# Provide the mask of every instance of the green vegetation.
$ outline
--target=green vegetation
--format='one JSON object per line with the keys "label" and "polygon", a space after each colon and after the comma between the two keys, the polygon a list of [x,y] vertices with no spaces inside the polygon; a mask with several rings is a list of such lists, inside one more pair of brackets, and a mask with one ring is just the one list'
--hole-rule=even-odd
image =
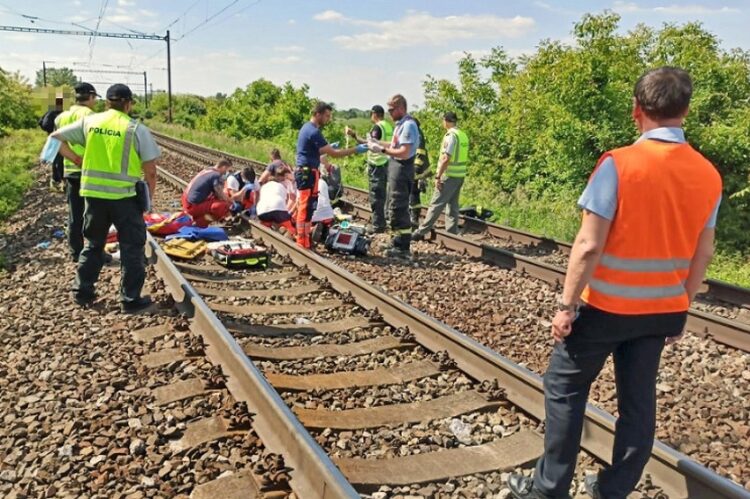
{"label": "green vegetation", "polygon": [[[750,185],[750,53],[739,49],[722,50],[716,37],[697,23],[650,28],[641,25],[626,33],[619,30],[619,15],[607,12],[597,15],[585,15],[574,28],[572,45],[544,39],[533,54],[513,59],[500,46],[479,60],[467,55],[458,64],[458,84],[428,76],[424,84],[425,106],[418,113],[433,161],[443,133],[440,119],[445,110],[454,110],[472,142],[470,169],[461,204],[478,204],[495,211],[495,221],[562,240],[572,240],[580,220],[576,200],[602,151],[630,143],[639,136],[630,117],[633,81],[648,68],[667,64],[683,67],[693,75],[695,91],[685,129],[691,143],[715,164],[724,178],[724,193],[717,231],[718,254],[710,271],[712,276],[750,287]],[[178,96],[175,101],[175,121],[192,129],[189,139],[211,145],[223,140],[220,135],[232,137],[228,149],[263,161],[272,143],[278,145],[289,159],[295,143],[297,129],[307,119],[311,101],[307,87],[277,86],[260,79],[230,95],[210,97]],[[347,124],[363,135],[369,128],[366,111],[350,110],[336,112],[334,122],[325,129],[327,140],[344,142],[343,129]],[[346,183],[366,187],[362,156],[340,160]],[[156,120],[164,114],[156,96],[151,109]]]}
{"label": "green vegetation", "polygon": [[0,140],[0,221],[4,220],[20,206],[24,193],[32,184],[33,178],[29,168],[38,162],[38,156],[46,138],[46,134],[40,130],[13,130],[5,137]]}
{"label": "green vegetation", "polygon": [[[79,78],[75,76],[74,72],[71,68],[64,67],[60,68],[46,68],[46,86],[55,87],[63,86],[74,87],[79,82]],[[45,71],[42,69],[36,71],[35,86],[40,87],[44,86],[45,78]]]}
{"label": "green vegetation", "polygon": [[12,129],[23,128],[34,126],[36,121],[32,104],[31,92],[31,88],[18,73],[9,73],[0,68],[0,137],[7,135]]}

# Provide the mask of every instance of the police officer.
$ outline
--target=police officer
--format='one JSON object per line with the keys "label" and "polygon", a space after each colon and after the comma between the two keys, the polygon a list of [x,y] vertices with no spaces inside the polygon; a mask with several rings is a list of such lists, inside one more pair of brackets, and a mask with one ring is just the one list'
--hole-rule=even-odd
{"label": "police officer", "polygon": [[[110,225],[114,225],[117,231],[121,255],[122,277],[120,291],[122,310],[127,313],[139,312],[152,304],[150,296],[140,296],[145,277],[145,264],[144,251],[146,232],[143,217],[143,202],[137,198],[137,185],[143,175],[152,197],[156,187],[156,160],[159,156],[159,150],[148,128],[129,116],[133,103],[132,91],[125,84],[115,84],[108,89],[106,95],[108,110],[102,113],[93,114],[54,132],[51,136],[63,142],[60,149],[63,155],[81,168],[81,180],[80,193],[85,201],[83,233],[87,243],[80,255],[74,288],[76,304],[87,306],[95,300],[95,285],[103,264],[103,250]],[[66,143],[85,146],[83,158],[71,150]]]}
{"label": "police officer", "polygon": [[317,205],[320,156],[324,154],[338,158],[366,152],[367,148],[363,143],[356,147],[340,150],[327,142],[320,129],[332,120],[332,106],[324,102],[319,102],[313,107],[311,119],[302,126],[299,132],[296,151],[296,167],[294,173],[295,183],[299,192],[296,223],[296,241],[299,247],[310,249],[312,244],[311,237],[312,224],[311,219]]}
{"label": "police officer", "polygon": [[[371,210],[371,232],[382,233],[386,231],[386,213],[385,209],[387,197],[388,163],[389,159],[386,155],[368,150],[367,157],[367,166],[369,185],[369,199]],[[374,125],[369,133],[369,139],[390,143],[393,135],[393,125],[384,119],[384,108],[378,104],[371,107],[371,120]],[[346,133],[362,144],[367,142],[367,139],[357,137],[354,130],[347,128]]]}
{"label": "police officer", "polygon": [[[66,187],[66,196],[68,208],[68,226],[67,237],[73,262],[77,262],[84,245],[83,228],[84,201],[79,192],[80,188],[81,168],[66,157],[63,164]],[[55,120],[55,124],[58,129],[76,122],[93,113],[93,108],[99,96],[96,92],[95,87],[88,83],[82,82],[74,86],[76,103],[71,106],[68,110],[61,113]],[[67,145],[79,156],[83,156],[84,152],[83,146],[70,143]]]}
{"label": "police officer", "polygon": [[457,118],[455,113],[446,111],[443,121],[443,125],[446,130],[441,147],[441,153],[435,178],[435,187],[429,209],[423,223],[413,234],[414,240],[421,240],[435,224],[444,208],[448,207],[445,226],[447,231],[454,234],[458,234],[459,210],[459,203],[460,193],[466,174],[469,146],[468,137],[465,132],[456,127]]}
{"label": "police officer", "polygon": [[515,498],[567,497],[576,466],[588,392],[609,356],[613,356],[617,385],[618,413],[611,464],[583,481],[588,494],[597,498],[625,498],[635,488],[650,457],[655,432],[657,371],[663,346],[680,339],[691,302],[697,293],[713,253],[714,228],[722,190],[721,178],[712,164],[686,142],[682,127],[693,91],[689,74],[678,68],[662,67],[645,73],[635,84],[633,117],[642,136],[633,144],[604,153],[578,203],[583,209],[582,225],[572,248],[562,296],[552,323],[552,336],[556,342],[544,380],[546,420],[544,454],[537,463],[534,478],[513,474],[507,482]]}
{"label": "police officer", "polygon": [[414,162],[415,167],[415,178],[410,197],[410,212],[412,229],[415,230],[419,227],[419,220],[423,206],[421,203],[421,194],[426,192],[427,179],[430,175],[430,162],[428,153],[426,147],[426,139],[421,127],[419,120],[415,118],[414,120],[417,126],[420,137],[419,146],[418,146]]}
{"label": "police officer", "polygon": [[409,209],[409,200],[414,180],[414,161],[420,138],[417,126],[413,118],[407,112],[407,101],[401,94],[396,94],[388,101],[388,112],[396,123],[394,134],[390,143],[371,140],[368,144],[371,151],[385,154],[389,156],[388,170],[388,178],[389,194],[388,205],[391,228],[394,235],[389,246],[384,252],[385,256],[410,258],[411,231],[412,233]]}

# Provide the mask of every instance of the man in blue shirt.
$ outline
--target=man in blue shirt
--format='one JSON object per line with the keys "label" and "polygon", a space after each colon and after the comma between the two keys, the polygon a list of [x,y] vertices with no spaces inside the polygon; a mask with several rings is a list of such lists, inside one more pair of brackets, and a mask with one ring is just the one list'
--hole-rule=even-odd
{"label": "man in blue shirt", "polygon": [[296,241],[299,246],[307,249],[311,249],[311,219],[317,205],[320,156],[324,154],[338,158],[366,152],[368,147],[363,144],[351,148],[340,150],[327,142],[320,129],[332,120],[332,106],[324,102],[318,102],[313,109],[310,121],[304,124],[299,131],[296,153],[296,167],[294,173],[296,185],[299,192],[296,222]]}
{"label": "man in blue shirt", "polygon": [[409,206],[409,200],[414,181],[414,161],[420,141],[420,134],[416,122],[407,112],[407,101],[401,94],[396,94],[388,101],[388,111],[396,125],[392,139],[390,143],[371,140],[369,146],[371,151],[389,155],[388,170],[389,200],[388,204],[391,228],[394,234],[389,247],[384,251],[385,256],[409,258],[412,230]]}

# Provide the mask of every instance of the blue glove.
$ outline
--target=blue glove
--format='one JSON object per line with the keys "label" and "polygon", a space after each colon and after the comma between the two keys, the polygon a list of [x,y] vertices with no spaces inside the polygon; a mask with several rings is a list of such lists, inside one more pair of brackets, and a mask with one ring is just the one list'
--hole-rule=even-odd
{"label": "blue glove", "polygon": [[355,149],[357,154],[361,154],[367,152],[368,150],[368,145],[366,144],[358,144]]}
{"label": "blue glove", "polygon": [[340,147],[339,142],[335,142],[330,144],[331,146],[334,150],[338,150]]}

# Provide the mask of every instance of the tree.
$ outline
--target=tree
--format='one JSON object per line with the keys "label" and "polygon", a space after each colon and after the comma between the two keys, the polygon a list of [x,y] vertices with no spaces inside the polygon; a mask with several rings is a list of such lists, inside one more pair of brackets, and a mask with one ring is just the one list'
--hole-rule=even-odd
{"label": "tree", "polygon": [[33,127],[35,123],[35,115],[32,103],[31,88],[22,76],[18,73],[10,73],[0,68],[0,137],[6,135],[8,130],[13,129]]}
{"label": "tree", "polygon": [[439,116],[447,110],[455,110],[474,144],[467,188],[486,188],[510,194],[520,187],[539,197],[558,192],[581,191],[601,152],[632,142],[638,136],[630,115],[633,88],[636,78],[648,69],[666,64],[683,67],[691,73],[694,83],[694,93],[685,127],[691,143],[715,164],[723,176],[725,192],[717,231],[721,246],[741,249],[750,247],[750,213],[747,196],[729,196],[747,187],[750,161],[750,53],[739,49],[723,51],[715,36],[696,23],[677,25],[668,24],[658,30],[641,25],[625,34],[618,31],[619,15],[609,12],[597,15],[587,14],[574,26],[572,46],[547,40],[540,43],[535,53],[514,61],[499,47],[478,62],[468,54],[458,64],[459,84],[428,77],[425,83],[425,108],[419,113],[429,143],[440,141]]}
{"label": "tree", "polygon": [[[46,82],[47,86],[52,86],[56,87],[65,85],[73,87],[80,81],[74,74],[72,69],[65,67],[61,68],[46,68]],[[35,85],[38,87],[44,86],[44,70],[40,69],[36,73]]]}

